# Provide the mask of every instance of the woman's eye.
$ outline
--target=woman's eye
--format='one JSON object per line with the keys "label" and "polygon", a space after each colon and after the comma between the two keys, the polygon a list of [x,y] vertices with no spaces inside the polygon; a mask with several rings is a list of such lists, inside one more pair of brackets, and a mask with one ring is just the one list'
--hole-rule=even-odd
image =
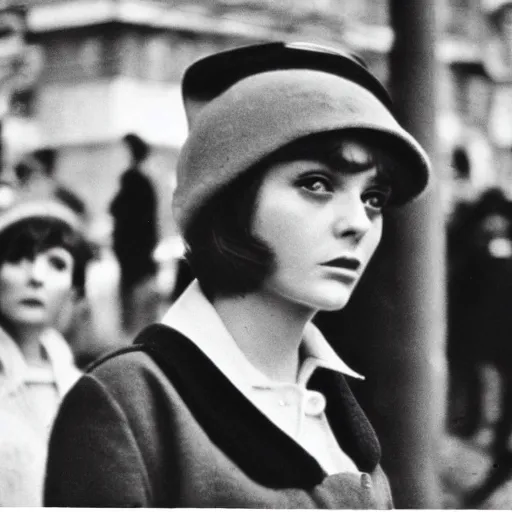
{"label": "woman's eye", "polygon": [[327,177],[321,176],[313,176],[302,179],[299,184],[301,188],[310,192],[322,194],[329,193],[333,191],[333,185]]}
{"label": "woman's eye", "polygon": [[57,257],[51,257],[49,261],[53,268],[57,270],[62,271],[66,269],[67,267],[67,263],[63,258]]}
{"label": "woman's eye", "polygon": [[380,211],[388,204],[391,194],[391,189],[374,189],[369,191],[364,194],[363,199],[364,203],[373,210]]}

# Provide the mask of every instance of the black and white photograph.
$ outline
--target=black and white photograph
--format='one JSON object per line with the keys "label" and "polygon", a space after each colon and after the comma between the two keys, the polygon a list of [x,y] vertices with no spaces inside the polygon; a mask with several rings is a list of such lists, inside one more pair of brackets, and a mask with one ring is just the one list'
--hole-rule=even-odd
{"label": "black and white photograph", "polygon": [[0,0],[0,508],[322,509],[512,510],[512,0]]}

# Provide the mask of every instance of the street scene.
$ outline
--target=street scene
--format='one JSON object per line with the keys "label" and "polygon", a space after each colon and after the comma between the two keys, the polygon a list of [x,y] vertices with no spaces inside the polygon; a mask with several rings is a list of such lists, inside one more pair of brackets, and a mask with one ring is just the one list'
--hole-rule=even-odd
{"label": "street scene", "polygon": [[512,1],[500,0],[174,0],[0,0],[0,507],[314,508],[511,510],[512,501]]}

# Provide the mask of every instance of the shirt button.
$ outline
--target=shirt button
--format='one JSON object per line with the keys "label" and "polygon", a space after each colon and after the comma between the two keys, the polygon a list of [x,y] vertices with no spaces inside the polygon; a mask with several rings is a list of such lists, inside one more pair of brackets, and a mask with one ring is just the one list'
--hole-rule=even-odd
{"label": "shirt button", "polygon": [[308,391],[308,394],[305,407],[305,414],[312,416],[317,416],[321,414],[325,410],[326,402],[325,397],[321,393],[314,391]]}
{"label": "shirt button", "polygon": [[364,489],[370,489],[372,486],[371,476],[367,473],[362,473],[361,476],[361,484]]}

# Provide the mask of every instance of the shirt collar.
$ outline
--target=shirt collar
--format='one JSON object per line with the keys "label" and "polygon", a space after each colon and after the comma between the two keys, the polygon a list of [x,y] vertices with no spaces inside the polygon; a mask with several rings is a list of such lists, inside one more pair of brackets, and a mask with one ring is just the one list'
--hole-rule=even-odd
{"label": "shirt collar", "polygon": [[341,373],[348,376],[359,379],[364,380],[364,376],[356,372],[352,369],[339,357],[320,331],[311,321],[305,327],[302,347],[304,351],[304,360],[299,373],[299,382],[307,382],[315,369],[320,367]]}
{"label": "shirt collar", "polygon": [[[212,305],[204,295],[197,280],[194,280],[163,317],[162,323],[176,330],[188,338],[239,388],[247,385],[258,386],[271,384],[271,380],[249,362],[232,337]],[[360,379],[364,378],[346,365],[330,346],[316,326],[311,322],[305,327],[303,347],[305,357],[299,372],[299,384],[306,384],[316,368],[321,367]]]}

